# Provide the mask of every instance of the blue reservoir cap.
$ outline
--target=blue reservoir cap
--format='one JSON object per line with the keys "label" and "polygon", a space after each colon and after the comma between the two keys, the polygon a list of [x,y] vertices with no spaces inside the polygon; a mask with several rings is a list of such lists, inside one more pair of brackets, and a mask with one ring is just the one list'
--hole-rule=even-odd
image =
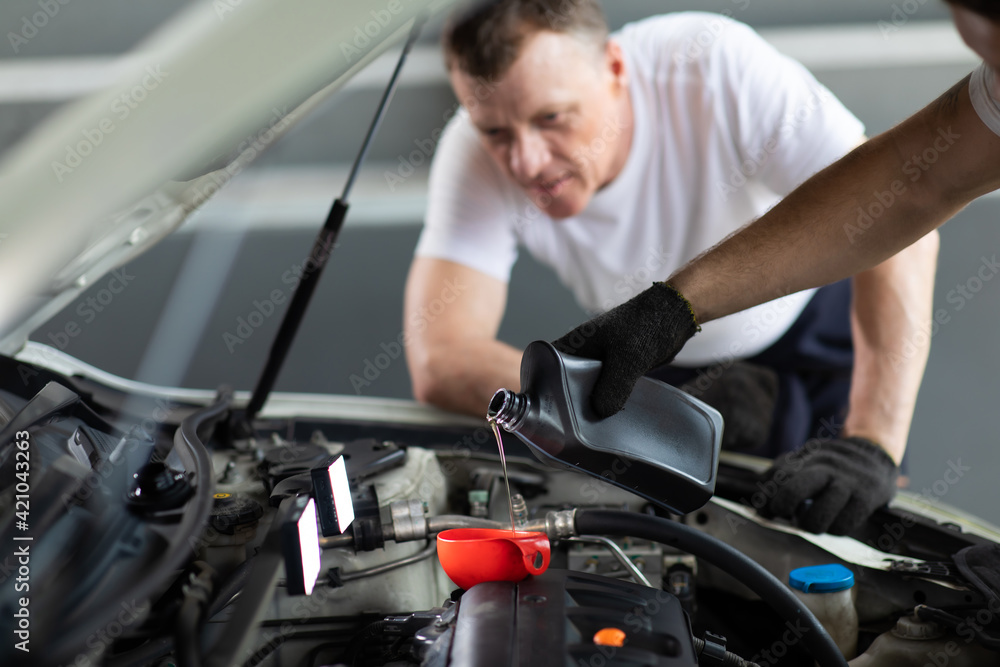
{"label": "blue reservoir cap", "polygon": [[789,585],[793,588],[808,593],[829,593],[850,589],[854,584],[854,576],[851,570],[839,564],[828,564],[798,568],[789,573]]}

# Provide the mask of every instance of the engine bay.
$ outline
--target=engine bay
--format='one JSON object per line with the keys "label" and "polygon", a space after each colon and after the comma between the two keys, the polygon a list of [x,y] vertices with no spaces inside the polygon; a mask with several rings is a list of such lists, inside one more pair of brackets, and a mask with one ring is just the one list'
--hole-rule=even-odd
{"label": "engine bay", "polygon": [[[515,438],[504,436],[511,492],[523,499],[519,528],[544,532],[552,544],[548,571],[519,582],[486,582],[463,591],[450,581],[437,559],[435,535],[450,528],[509,528],[508,501],[495,441],[488,427],[462,421],[310,417],[306,404],[295,417],[259,416],[249,434],[238,429],[232,393],[222,389],[206,406],[163,396],[130,394],[81,376],[66,376],[3,357],[0,511],[7,576],[0,598],[6,637],[26,638],[30,653],[5,648],[4,664],[148,665],[574,665],[814,664],[815,634],[787,591],[762,595],[759,581],[766,576],[783,586],[793,568],[828,563],[843,564],[853,571],[859,665],[899,665],[911,653],[925,663],[943,655],[948,664],[996,664],[993,602],[959,573],[951,557],[964,547],[997,544],[981,526],[947,519],[904,495],[850,538],[811,534],[758,517],[752,506],[762,460],[724,455],[713,500],[682,517],[606,481],[540,463]],[[296,588],[303,575],[289,549],[290,514],[316,497],[309,471],[338,456],[345,462],[355,519],[341,535],[318,537],[315,585],[307,595]]]}

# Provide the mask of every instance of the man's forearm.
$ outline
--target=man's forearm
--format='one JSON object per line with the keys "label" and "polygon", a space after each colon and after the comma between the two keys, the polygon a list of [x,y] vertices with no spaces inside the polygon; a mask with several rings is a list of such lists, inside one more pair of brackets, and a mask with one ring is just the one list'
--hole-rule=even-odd
{"label": "man's forearm", "polygon": [[408,275],[404,305],[404,328],[407,362],[415,398],[445,409],[484,418],[492,395],[499,388],[518,389],[521,351],[497,340],[496,336],[505,307],[507,288],[506,283],[462,264],[436,258],[416,257]]}
{"label": "man's forearm", "polygon": [[826,284],[872,268],[945,222],[970,200],[1000,186],[1000,141],[979,119],[969,101],[967,79],[932,104],[898,126],[864,144],[833,165],[819,172],[758,220],[744,228],[679,271],[669,280],[692,304],[699,322],[709,321],[793,292]]}
{"label": "man's forearm", "polygon": [[917,396],[929,351],[934,279],[939,235],[933,233],[878,266],[855,276],[852,321],[855,356],[850,398],[850,409],[844,428],[844,435],[865,437],[880,444],[898,464],[904,453]]}
{"label": "man's forearm", "polygon": [[420,400],[444,409],[485,418],[489,402],[496,390],[504,387],[518,392],[520,384],[519,376],[522,351],[496,340],[465,339],[443,342],[427,346],[411,366],[416,396]]}

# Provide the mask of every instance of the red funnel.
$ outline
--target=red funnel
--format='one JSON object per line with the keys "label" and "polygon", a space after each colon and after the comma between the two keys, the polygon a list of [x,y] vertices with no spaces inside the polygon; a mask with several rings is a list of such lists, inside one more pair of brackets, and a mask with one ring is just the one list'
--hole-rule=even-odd
{"label": "red funnel", "polygon": [[548,568],[550,557],[550,546],[547,536],[542,532],[514,531],[495,529],[454,529],[441,532],[437,537],[437,551],[442,567],[454,583],[465,590],[479,583],[490,581],[519,581],[531,574],[541,574]]}

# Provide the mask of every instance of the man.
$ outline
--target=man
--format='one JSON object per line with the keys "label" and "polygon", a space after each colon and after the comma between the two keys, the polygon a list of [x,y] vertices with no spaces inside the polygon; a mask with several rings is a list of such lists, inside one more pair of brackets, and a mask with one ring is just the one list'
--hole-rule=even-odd
{"label": "man", "polygon": [[[605,360],[604,373],[591,396],[596,409],[606,416],[620,409],[636,380],[647,370],[671,360],[699,325],[769,300],[775,296],[810,288],[870,269],[909,246],[937,228],[972,200],[1000,186],[1000,6],[984,0],[949,0],[954,19],[962,38],[985,61],[979,68],[917,114],[860,147],[841,160],[812,177],[764,216],[671,276],[669,289],[657,284],[629,302],[584,324],[556,343],[561,347],[571,346],[581,355]],[[768,508],[779,516],[794,517],[803,494],[824,494],[832,485],[829,477],[803,474],[786,484],[778,484]],[[931,148],[934,161],[924,160],[917,182],[901,178]],[[570,345],[586,333],[586,343]],[[772,473],[767,481],[778,481]]]}
{"label": "man", "polygon": [[[497,387],[518,388],[521,352],[495,339],[506,301],[506,285],[518,242],[557,272],[586,309],[614,313],[649,280],[662,280],[679,266],[763,212],[806,177],[835,160],[863,139],[863,126],[799,65],[775,52],[746,26],[715,15],[695,13],[658,17],[628,26],[610,39],[596,0],[503,0],[459,18],[443,38],[451,83],[465,110],[451,122],[440,142],[432,169],[427,220],[407,284],[405,317],[409,366],[417,399],[481,416]],[[772,454],[802,446],[810,436],[827,438],[819,455],[799,455],[782,475],[815,471],[834,479],[834,492],[819,498],[803,491],[797,501],[814,500],[807,526],[814,530],[848,531],[892,495],[927,350],[904,356],[901,346],[929,320],[937,239],[930,238],[897,259],[856,278],[853,300],[847,283],[784,298],[750,312],[710,323],[676,361],[688,370],[657,368],[656,374],[728,402],[768,394],[758,366],[773,368],[780,381],[775,425],[770,427]],[[642,369],[631,368],[626,384],[659,364],[641,356]],[[422,315],[447,292],[453,301],[430,317]],[[569,339],[559,344],[564,351],[596,352]],[[607,364],[611,370],[635,364],[625,358]],[[923,270],[913,275],[900,269],[908,263]],[[660,334],[650,329],[641,338],[658,341]],[[693,329],[689,312],[676,321]],[[750,373],[733,359],[751,359]],[[637,318],[628,320],[626,329],[644,326]],[[721,363],[723,376],[704,368]],[[851,327],[855,333],[852,371]]]}

